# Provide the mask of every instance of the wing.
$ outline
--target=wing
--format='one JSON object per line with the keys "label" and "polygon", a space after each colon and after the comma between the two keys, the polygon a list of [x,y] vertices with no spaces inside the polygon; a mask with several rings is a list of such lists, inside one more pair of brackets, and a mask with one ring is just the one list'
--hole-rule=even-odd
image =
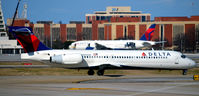
{"label": "wing", "polygon": [[159,42],[155,42],[155,44],[166,43],[168,41],[157,41]]}
{"label": "wing", "polygon": [[108,69],[121,68],[121,65],[117,64],[100,64],[93,66],[89,66],[94,68],[98,67],[96,68]]}

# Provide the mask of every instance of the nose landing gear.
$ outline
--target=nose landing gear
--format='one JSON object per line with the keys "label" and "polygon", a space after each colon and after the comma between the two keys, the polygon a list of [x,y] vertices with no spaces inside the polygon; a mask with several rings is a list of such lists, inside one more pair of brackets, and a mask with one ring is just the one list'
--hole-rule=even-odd
{"label": "nose landing gear", "polygon": [[188,70],[187,69],[183,69],[182,71],[182,75],[187,75]]}
{"label": "nose landing gear", "polygon": [[103,76],[104,74],[104,69],[100,69],[102,70],[98,70],[97,75],[99,76]]}

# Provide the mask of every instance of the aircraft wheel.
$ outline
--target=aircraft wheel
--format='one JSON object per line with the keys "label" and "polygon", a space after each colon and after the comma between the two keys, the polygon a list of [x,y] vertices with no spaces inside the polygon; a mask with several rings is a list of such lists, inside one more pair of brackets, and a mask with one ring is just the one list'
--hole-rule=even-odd
{"label": "aircraft wheel", "polygon": [[103,76],[104,74],[104,70],[98,70],[97,75],[99,76]]}
{"label": "aircraft wheel", "polygon": [[93,69],[89,69],[88,71],[88,75],[94,75],[95,73]]}
{"label": "aircraft wheel", "polygon": [[181,74],[186,75],[187,75],[188,70],[187,69],[183,69],[183,73]]}

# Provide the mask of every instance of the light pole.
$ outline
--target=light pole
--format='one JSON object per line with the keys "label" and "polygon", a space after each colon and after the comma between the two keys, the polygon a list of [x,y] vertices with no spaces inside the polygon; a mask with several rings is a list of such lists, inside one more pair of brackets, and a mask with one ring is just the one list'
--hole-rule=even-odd
{"label": "light pole", "polygon": [[50,45],[52,49],[52,28],[53,24],[50,24]]}
{"label": "light pole", "polygon": [[13,54],[16,54],[16,46],[14,46]]}
{"label": "light pole", "polygon": [[124,39],[127,40],[127,25],[125,25],[124,28]]}
{"label": "light pole", "polygon": [[165,40],[164,35],[164,27],[163,26],[165,25],[161,24],[161,43],[162,41],[161,46],[162,50],[164,50],[164,42],[163,41]]}
{"label": "light pole", "polygon": [[2,46],[3,46],[1,43],[1,47],[0,54],[2,54],[2,48],[3,50]]}

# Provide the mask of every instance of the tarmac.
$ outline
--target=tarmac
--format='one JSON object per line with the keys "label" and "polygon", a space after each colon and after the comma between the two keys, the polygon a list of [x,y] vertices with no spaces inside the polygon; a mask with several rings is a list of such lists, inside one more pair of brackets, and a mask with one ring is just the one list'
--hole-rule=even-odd
{"label": "tarmac", "polygon": [[0,61],[24,61],[22,60],[21,59],[21,55],[19,54],[0,54]]}
{"label": "tarmac", "polygon": [[[162,75],[156,76],[152,75],[148,76],[142,76],[120,75],[106,75],[104,76],[0,76],[0,96],[169,96],[167,95],[174,96],[199,96],[199,81],[193,80],[193,76],[189,75],[188,76],[176,75]],[[26,66],[8,65],[2,65],[1,68],[7,68],[11,67],[13,68],[28,67],[32,68],[43,67],[47,67],[49,66],[31,65]],[[187,54],[187,56],[193,59],[198,60],[199,54]],[[8,61],[4,59],[6,58],[2,58],[2,61]],[[15,58],[15,55],[10,57]]]}
{"label": "tarmac", "polygon": [[193,76],[122,76],[112,75],[114,76],[108,75],[110,76],[1,76],[0,79],[0,96],[169,96],[167,95],[174,96],[199,96],[199,81],[194,81],[192,77]]}

